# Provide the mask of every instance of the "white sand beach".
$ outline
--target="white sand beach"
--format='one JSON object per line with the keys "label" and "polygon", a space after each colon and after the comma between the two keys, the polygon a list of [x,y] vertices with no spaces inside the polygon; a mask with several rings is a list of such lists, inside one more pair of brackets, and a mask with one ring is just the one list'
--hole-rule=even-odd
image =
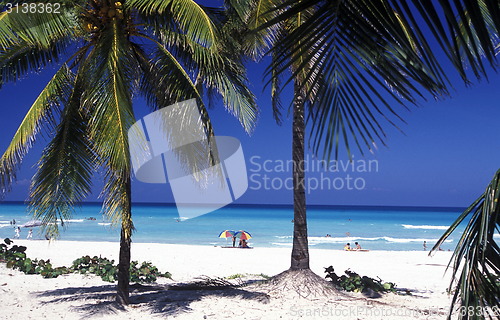
{"label": "white sand beach", "polygon": [[[405,288],[411,291],[411,295],[384,294],[381,298],[367,298],[360,294],[301,298],[293,292],[287,292],[276,297],[255,285],[233,289],[178,291],[168,290],[168,284],[192,281],[201,276],[222,278],[237,274],[248,275],[248,279],[256,278],[258,274],[273,276],[289,268],[291,248],[226,249],[218,247],[144,243],[132,243],[132,260],[150,261],[163,272],[167,271],[172,274],[174,280],[160,279],[157,285],[133,286],[131,292],[131,305],[122,310],[114,305],[114,285],[92,275],[64,275],[54,279],[44,279],[38,275],[25,275],[15,270],[7,269],[4,263],[0,264],[0,319],[175,319],[329,319],[334,317],[344,319],[443,319],[448,312],[449,300],[446,290],[449,283],[450,272],[444,273],[452,252],[438,252],[430,258],[425,251],[388,251],[348,252],[337,250],[310,249],[311,269],[324,278],[324,268],[332,265],[339,276],[347,268],[360,274],[396,283],[398,288]],[[28,246],[27,255],[31,258],[50,259],[54,266],[70,266],[73,260],[84,255],[96,255],[118,260],[119,244],[110,242],[46,241],[15,240],[15,244]]]}

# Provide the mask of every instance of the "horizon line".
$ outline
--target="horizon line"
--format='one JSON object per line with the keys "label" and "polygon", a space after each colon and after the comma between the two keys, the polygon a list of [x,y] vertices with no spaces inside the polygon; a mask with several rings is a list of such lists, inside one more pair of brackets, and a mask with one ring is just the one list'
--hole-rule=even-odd
{"label": "horizon line", "polygon": [[[417,209],[421,208],[424,209],[457,209],[464,210],[468,207],[452,206],[428,206],[422,205],[418,206],[412,205],[362,205],[340,204],[336,205],[326,204],[308,204],[307,207],[344,208],[350,207],[363,208],[392,208],[396,209],[399,208],[412,209],[410,208]],[[293,203],[282,203],[278,204],[260,203],[232,203],[224,207],[259,206],[284,207],[293,207]],[[173,202],[133,202],[132,205],[144,205],[173,206],[177,205]],[[75,205],[102,205],[103,202],[93,201],[85,201],[81,202],[75,203]],[[6,201],[0,201],[0,204],[27,204],[27,201],[11,200]]]}

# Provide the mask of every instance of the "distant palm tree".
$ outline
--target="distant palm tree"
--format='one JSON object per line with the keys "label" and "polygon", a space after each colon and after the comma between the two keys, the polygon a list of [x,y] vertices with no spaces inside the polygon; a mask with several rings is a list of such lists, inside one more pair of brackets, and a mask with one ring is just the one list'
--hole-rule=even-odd
{"label": "distant palm tree", "polygon": [[[352,137],[360,152],[365,147],[372,149],[376,139],[383,142],[384,134],[379,119],[399,118],[392,107],[391,102],[402,104],[406,101],[415,102],[414,95],[421,96],[420,90],[428,91],[434,96],[447,95],[445,75],[436,63],[432,52],[417,31],[410,29],[410,23],[385,1],[322,1],[309,5],[305,1],[247,0],[250,12],[239,13],[254,31],[249,37],[249,51],[258,57],[270,52],[271,63],[268,69],[270,73],[275,113],[279,117],[279,96],[281,92],[280,80],[288,71],[294,88],[293,115],[293,140],[292,144],[294,189],[294,227],[292,257],[290,272],[309,270],[309,260],[307,232],[304,160],[306,118],[310,119],[313,130],[311,143],[315,152],[324,154],[329,160],[333,152],[337,158],[340,144],[345,143],[350,154],[349,142]],[[315,29],[316,25],[320,27],[327,23],[331,23],[322,29]]]}
{"label": "distant palm tree", "polygon": [[147,1],[143,0],[79,0],[73,1],[58,1],[59,6],[43,1],[31,10],[31,1],[0,1],[5,10],[0,15],[0,84],[20,79],[47,66],[57,66],[57,71],[32,105],[0,161],[0,188],[7,192],[14,181],[21,161],[41,131],[48,132],[51,139],[38,164],[38,169],[31,186],[30,201],[34,216],[45,222],[48,234],[58,235],[58,221],[62,225],[73,214],[73,206],[84,199],[91,191],[91,179],[96,169],[104,171],[105,184],[102,192],[104,214],[121,225],[117,301],[127,304],[129,297],[129,273],[131,237],[133,229],[131,205],[131,161],[129,151],[128,130],[135,121],[132,105],[137,93],[143,96],[152,110],[168,107],[172,103],[192,98],[197,98],[206,137],[213,137],[213,130],[203,100],[202,87],[210,97],[220,96],[229,112],[235,115],[247,131],[252,131],[256,117],[256,107],[253,95],[246,87],[246,74],[236,47],[224,33],[224,12],[204,7],[192,0]]}

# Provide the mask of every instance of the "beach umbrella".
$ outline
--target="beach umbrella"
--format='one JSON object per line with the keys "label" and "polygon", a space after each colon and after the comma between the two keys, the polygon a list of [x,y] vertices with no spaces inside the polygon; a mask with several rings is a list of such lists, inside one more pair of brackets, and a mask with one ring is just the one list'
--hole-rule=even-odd
{"label": "beach umbrella", "polygon": [[43,225],[43,222],[39,220],[32,220],[20,226],[21,227],[28,228],[37,227]]}
{"label": "beach umbrella", "polygon": [[247,240],[252,238],[251,234],[246,231],[242,230],[239,231],[235,233],[235,237],[236,237],[242,240]]}
{"label": "beach umbrella", "polygon": [[223,231],[219,234],[219,238],[231,238],[235,235],[235,231],[229,230],[225,230]]}

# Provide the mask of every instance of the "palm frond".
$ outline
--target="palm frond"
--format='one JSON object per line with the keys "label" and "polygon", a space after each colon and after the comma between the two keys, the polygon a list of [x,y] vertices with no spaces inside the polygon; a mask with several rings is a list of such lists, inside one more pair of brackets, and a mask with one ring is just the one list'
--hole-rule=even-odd
{"label": "palm frond", "polygon": [[[203,103],[197,103],[198,111],[195,115],[191,113],[192,109],[188,108],[172,108],[173,101],[166,99],[165,92],[169,91],[168,86],[168,82],[161,79],[162,73],[157,69],[156,65],[151,64],[146,58],[140,48],[134,47],[136,53],[137,59],[140,63],[143,71],[143,78],[141,82],[141,91],[146,97],[155,110],[167,110],[163,113],[155,113],[155,121],[152,121],[158,128],[148,128],[148,130],[155,130],[165,138],[178,161],[187,175],[192,175],[202,185],[209,177],[204,177],[200,175],[202,171],[219,162],[215,144],[213,128],[207,111]],[[182,97],[178,97],[179,100],[189,103]],[[192,100],[196,101],[201,101],[201,97]],[[197,90],[195,85],[191,84],[193,89]],[[198,129],[193,131],[193,127]]]}
{"label": "palm frond", "polygon": [[[310,17],[301,25],[284,38],[282,44],[274,50],[279,58],[273,62],[269,69],[281,75],[289,68],[293,69],[292,79],[299,81],[302,88],[308,87],[306,96],[312,105],[309,116],[312,121],[313,132],[311,136],[313,149],[317,153],[323,153],[328,159],[333,151],[338,156],[339,141],[343,141],[349,154],[351,138],[362,154],[364,149],[372,150],[377,143],[384,143],[385,132],[382,128],[382,121],[395,125],[395,120],[402,120],[398,113],[392,106],[394,102],[404,106],[406,102],[416,103],[415,96],[424,97],[423,91],[429,92],[432,96],[437,97],[448,94],[446,74],[441,70],[425,39],[420,37],[420,30],[414,31],[415,26],[385,1],[374,1],[315,2],[306,0],[305,3],[313,3],[317,6]],[[292,14],[284,13],[289,20]]]}
{"label": "palm frond", "polygon": [[[278,43],[279,35],[281,32],[285,19],[279,21],[275,20],[279,15],[280,11],[275,9],[281,5],[281,1],[273,0],[247,0],[245,11],[242,8],[239,10],[242,17],[250,32],[246,32],[245,37],[245,45],[244,52],[255,60],[261,59],[273,45]],[[274,21],[275,23],[270,24],[269,21]]]}
{"label": "palm frond", "polygon": [[[158,30],[161,41],[168,46],[169,50],[164,49],[161,66],[169,62],[164,58],[167,58],[179,68],[183,67],[185,76],[191,78],[188,73],[194,74],[207,90],[208,95],[217,96],[221,96],[225,107],[238,119],[247,132],[251,132],[255,125],[258,113],[254,95],[248,88],[248,81],[245,68],[243,64],[243,58],[237,58],[242,55],[237,42],[227,35],[219,34],[219,44],[215,47],[208,48],[190,40],[185,35],[167,30]],[[173,57],[178,57],[174,62]],[[157,54],[158,59],[162,57]],[[171,54],[166,55],[167,51]]]}
{"label": "palm frond", "polygon": [[[202,102],[202,98],[194,82],[192,82],[189,76],[174,56],[167,51],[160,43],[156,42],[158,49],[155,55],[162,60],[149,59],[145,53],[139,46],[132,44],[132,48],[134,51],[135,57],[140,67],[142,75],[140,85],[140,93],[145,97],[148,104],[154,111],[168,107],[177,102],[188,100],[193,98],[197,100],[203,128],[208,139],[214,136],[213,128],[205,106]],[[173,72],[173,75],[178,76],[178,81],[167,81],[169,75],[165,72]],[[169,68],[164,66],[171,66]]]}
{"label": "palm frond", "polygon": [[258,110],[253,93],[248,88],[248,82],[244,66],[227,55],[213,54],[199,47],[200,50],[195,50],[194,58],[198,64],[200,71],[199,76],[203,79],[203,83],[207,88],[209,93],[220,95],[227,110],[237,118],[243,127],[248,133],[252,132],[255,126],[258,114]]}
{"label": "palm frond", "polygon": [[9,13],[6,11],[0,12],[0,49],[6,50],[18,42],[23,41],[35,47],[49,49],[55,41],[69,37],[74,37],[79,29],[78,19],[73,10],[69,7],[64,7],[60,13],[50,13],[46,11],[42,11],[35,13],[25,12],[14,10]]}
{"label": "palm frond", "polygon": [[108,170],[105,175],[105,183],[101,195],[104,199],[103,204],[103,213],[111,220],[114,225],[120,225],[122,234],[128,239],[130,239],[135,228],[133,222],[131,208],[131,181],[130,172],[126,172],[123,170],[119,170],[112,172]]}
{"label": "palm frond", "polygon": [[1,191],[6,192],[10,187],[15,178],[16,173],[22,160],[28,151],[32,146],[38,133],[47,125],[51,125],[55,126],[55,117],[63,106],[71,91],[74,75],[64,64],[55,74],[42,91],[33,104],[17,130],[11,142],[0,160],[0,173]]}
{"label": "palm frond", "polygon": [[[273,116],[277,124],[280,125],[282,124],[282,112],[283,108],[281,100],[282,85],[280,76],[275,69],[272,70],[271,85],[271,98],[272,104]],[[278,60],[278,57],[274,56],[271,58],[275,61]]]}
{"label": "palm frond", "polygon": [[80,106],[82,90],[81,82],[76,77],[71,95],[65,105],[64,111],[61,117],[61,121],[57,128],[55,136],[45,149],[39,162],[37,172],[33,178],[30,193],[30,210],[34,217],[43,221],[43,232],[52,237],[56,237],[59,233],[59,223],[64,227],[67,220],[71,218],[74,212],[74,206],[79,202],[83,201],[91,191],[91,179],[95,166],[96,160],[92,150],[92,145],[87,133],[88,119],[86,114],[82,113]]}
{"label": "palm frond", "polygon": [[[163,107],[174,102],[196,98],[201,100],[201,96],[197,89],[193,79],[194,77],[192,70],[185,68],[185,64],[177,56],[161,43],[151,38],[146,37],[154,42],[155,46],[155,49],[152,55],[152,59],[154,67],[153,71],[154,71],[159,82],[150,84],[154,86],[159,85],[166,91],[161,93],[165,96],[164,103],[168,103],[167,105],[161,104],[158,106]],[[178,79],[175,81],[169,81],[169,79]],[[161,101],[158,99],[157,103]]]}
{"label": "palm frond", "polygon": [[53,44],[50,48],[42,49],[34,46],[24,41],[20,41],[10,46],[10,49],[4,51],[0,50],[0,87],[5,83],[18,81],[31,72],[38,72],[47,66],[58,62],[60,56],[64,53],[68,43],[65,41],[61,41]]}
{"label": "palm frond", "polygon": [[458,56],[462,52],[462,69],[468,68],[472,69],[476,77],[487,76],[485,67],[482,64],[485,57],[491,67],[496,68],[497,64],[495,51],[495,47],[498,43],[498,36],[500,33],[500,5],[497,1],[487,0],[464,0],[450,2],[446,1],[441,4],[443,12],[445,12],[447,25],[451,26],[449,33],[455,37],[456,48],[454,53]]}
{"label": "palm frond", "polygon": [[[272,81],[292,69],[292,75],[285,84],[291,81],[300,80],[301,72],[307,71],[301,81],[303,87],[322,80],[326,85],[313,86],[309,91],[308,98],[313,104],[312,112],[309,116],[313,121],[312,147],[315,152],[338,153],[339,141],[354,141],[361,153],[379,143],[384,144],[385,132],[381,129],[385,121],[393,125],[402,120],[399,112],[391,106],[395,103],[399,105],[414,104],[428,93],[435,98],[448,95],[447,87],[451,85],[435,51],[429,43],[436,41],[443,52],[467,84],[470,71],[476,78],[486,74],[482,60],[485,56],[495,68],[495,49],[499,41],[499,5],[497,1],[481,0],[443,1],[435,2],[378,0],[374,1],[339,1],[303,0],[299,1],[285,1],[270,10],[276,14],[256,30],[261,32],[272,26],[281,25],[312,8],[315,12],[305,23],[280,40],[280,45],[272,49],[277,57],[267,71]],[[323,89],[312,94],[314,87]]]}
{"label": "palm frond", "polygon": [[203,7],[199,5],[196,1],[190,0],[130,0],[124,4],[130,9],[136,9],[141,13],[151,16],[172,18],[186,35],[193,41],[198,43],[204,46],[209,47],[216,43],[216,31],[211,19]]}
{"label": "palm frond", "polygon": [[[131,171],[128,138],[128,130],[135,121],[132,108],[132,93],[138,85],[138,69],[137,62],[131,58],[133,54],[125,35],[120,31],[118,22],[116,20],[109,29],[103,34],[103,38],[84,62],[85,82],[93,88],[85,90],[83,94],[84,107],[89,116],[88,130],[90,138],[93,143],[93,150],[97,155],[100,161],[99,165],[104,168],[106,181],[103,192],[104,200],[104,213],[110,217],[113,222],[121,222],[132,225],[121,218],[129,211],[128,200],[129,195],[122,194],[117,197],[117,192],[124,190],[125,186],[130,179]],[[132,232],[129,228],[126,232]]]}
{"label": "palm frond", "polygon": [[483,194],[468,208],[464,211],[443,235],[432,249],[430,254],[438,249],[444,242],[456,229],[462,223],[469,219],[462,235],[459,240],[449,264],[452,268],[452,279],[449,290],[454,291],[449,318],[456,304],[463,310],[472,310],[479,311],[474,313],[459,312],[460,319],[496,319],[495,309],[500,303],[500,248],[495,239],[500,230],[500,171],[499,169]]}
{"label": "palm frond", "polygon": [[4,11],[0,13],[0,48],[4,49],[8,48],[14,44],[19,41],[19,39],[13,30],[9,19],[9,14],[5,11]]}

